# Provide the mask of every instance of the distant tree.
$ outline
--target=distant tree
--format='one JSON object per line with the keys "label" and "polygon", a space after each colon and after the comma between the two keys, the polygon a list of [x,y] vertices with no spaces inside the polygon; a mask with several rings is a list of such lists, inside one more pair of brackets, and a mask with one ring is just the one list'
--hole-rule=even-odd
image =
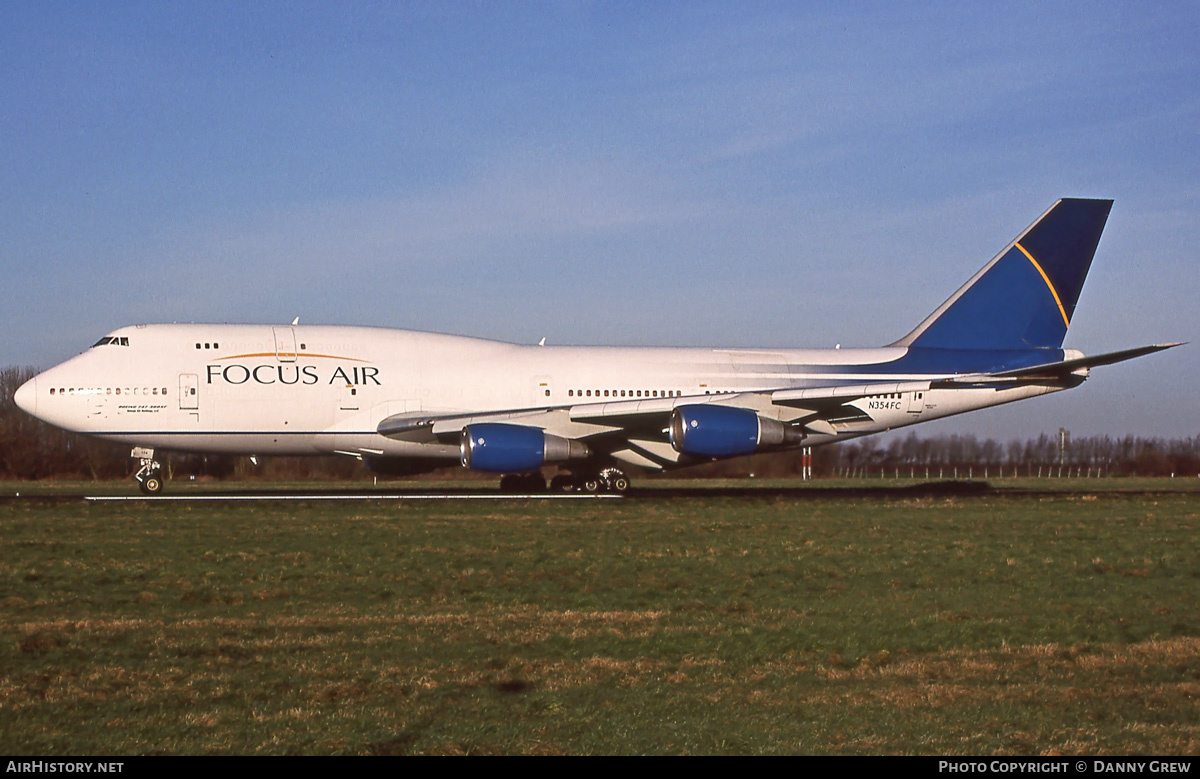
{"label": "distant tree", "polygon": [[13,400],[16,390],[37,372],[34,368],[20,367],[0,369],[0,478],[16,479],[69,478],[105,479],[127,476],[131,470],[128,447],[70,433],[46,424],[21,411]]}

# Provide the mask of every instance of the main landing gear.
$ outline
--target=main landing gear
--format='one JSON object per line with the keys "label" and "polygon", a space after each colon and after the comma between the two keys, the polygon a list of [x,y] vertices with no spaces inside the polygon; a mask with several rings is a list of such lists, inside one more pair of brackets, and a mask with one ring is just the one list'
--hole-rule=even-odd
{"label": "main landing gear", "polygon": [[138,483],[140,490],[147,495],[156,495],[162,492],[163,486],[163,479],[161,473],[161,464],[154,459],[154,449],[138,448],[132,450],[131,457],[139,460],[140,466],[139,470],[135,473],[134,478]]}
{"label": "main landing gear", "polygon": [[501,477],[500,488],[502,492],[510,494],[530,494],[546,492],[546,482],[540,471],[522,474],[507,474]]}
{"label": "main landing gear", "polygon": [[[593,494],[604,492],[623,493],[628,489],[630,484],[628,476],[618,468],[609,467],[597,470],[586,470],[573,473],[560,473],[552,478],[548,488],[550,492],[561,493],[579,492]],[[510,494],[533,494],[547,491],[547,485],[539,471],[525,474],[509,474],[502,477],[500,483],[501,491]]]}

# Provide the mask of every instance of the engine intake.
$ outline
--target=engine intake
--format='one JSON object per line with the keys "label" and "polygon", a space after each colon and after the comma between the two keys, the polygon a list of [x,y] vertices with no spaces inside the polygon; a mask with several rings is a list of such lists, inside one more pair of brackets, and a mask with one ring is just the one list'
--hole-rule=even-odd
{"label": "engine intake", "polygon": [[590,448],[582,442],[546,433],[540,428],[502,423],[479,423],[463,427],[460,439],[460,459],[463,467],[473,470],[502,473],[513,473],[534,470],[546,463],[560,462],[587,458],[591,453]]}
{"label": "engine intake", "polygon": [[679,406],[673,410],[669,431],[670,441],[674,449],[682,454],[719,458],[749,454],[762,449],[795,445],[804,440],[803,432],[779,421],[761,416],[751,409],[706,404]]}

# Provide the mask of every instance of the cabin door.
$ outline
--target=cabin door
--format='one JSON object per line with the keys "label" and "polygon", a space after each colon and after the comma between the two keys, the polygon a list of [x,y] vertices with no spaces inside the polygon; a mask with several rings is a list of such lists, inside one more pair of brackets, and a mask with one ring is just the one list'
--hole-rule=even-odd
{"label": "cabin door", "polygon": [[291,363],[296,361],[297,357],[296,338],[293,328],[289,327],[273,327],[274,336],[277,360],[284,363]]}
{"label": "cabin door", "polygon": [[198,376],[194,374],[180,374],[179,379],[179,408],[182,410],[198,410]]}

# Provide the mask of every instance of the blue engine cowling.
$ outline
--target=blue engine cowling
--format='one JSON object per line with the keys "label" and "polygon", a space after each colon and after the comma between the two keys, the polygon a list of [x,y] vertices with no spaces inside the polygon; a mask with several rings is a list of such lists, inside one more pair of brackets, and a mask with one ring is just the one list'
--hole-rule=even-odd
{"label": "blue engine cowling", "polygon": [[801,431],[779,421],[761,416],[751,409],[705,404],[679,406],[674,409],[669,430],[670,441],[674,449],[681,454],[719,458],[750,454],[761,449],[799,444],[804,436]]}
{"label": "blue engine cowling", "polygon": [[502,473],[513,473],[536,470],[546,463],[587,458],[591,450],[581,442],[549,434],[540,428],[502,423],[479,423],[463,427],[460,439],[460,457],[463,467],[473,470]]}

